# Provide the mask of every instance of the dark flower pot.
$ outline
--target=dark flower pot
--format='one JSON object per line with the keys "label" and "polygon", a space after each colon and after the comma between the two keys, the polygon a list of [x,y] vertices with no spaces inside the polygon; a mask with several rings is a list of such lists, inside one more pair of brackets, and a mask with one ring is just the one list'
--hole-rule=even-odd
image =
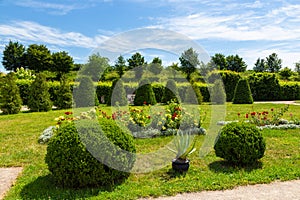
{"label": "dark flower pot", "polygon": [[173,159],[172,162],[172,169],[177,172],[184,173],[182,172],[187,172],[189,168],[190,164],[189,165],[189,160]]}

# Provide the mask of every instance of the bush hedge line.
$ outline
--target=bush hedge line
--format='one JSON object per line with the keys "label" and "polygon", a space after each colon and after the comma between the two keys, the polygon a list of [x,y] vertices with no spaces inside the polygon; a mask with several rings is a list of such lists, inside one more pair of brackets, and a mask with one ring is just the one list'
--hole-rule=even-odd
{"label": "bush hedge line", "polygon": [[[266,73],[258,73],[249,76],[248,79],[254,101],[265,101],[288,100],[300,100],[300,83],[294,82],[279,82],[275,75],[270,74]],[[104,103],[108,101],[109,95],[110,97],[112,82],[99,82],[96,87],[96,93],[98,97],[99,101],[101,101],[101,97],[104,97]],[[33,81],[30,80],[17,80],[17,85],[20,90],[20,95],[22,99],[24,105],[27,105],[29,93],[29,87]],[[203,102],[210,102],[210,97],[209,90],[212,86],[212,84],[196,83],[196,86],[200,91],[203,97]],[[153,83],[152,86],[155,96],[157,102],[161,102],[164,92],[165,88],[162,83]],[[59,87],[59,82],[48,82],[50,97],[53,102],[56,98],[56,92]],[[127,94],[133,94],[138,87],[138,83],[124,83],[124,87]],[[184,100],[188,83],[177,83],[178,91],[180,98]],[[231,101],[229,97],[234,94],[235,85],[233,88],[233,83],[231,87],[228,82],[226,91],[226,82],[224,82],[227,99],[227,101]],[[70,83],[71,91],[74,87],[74,83]],[[223,76],[229,79],[229,75]]]}

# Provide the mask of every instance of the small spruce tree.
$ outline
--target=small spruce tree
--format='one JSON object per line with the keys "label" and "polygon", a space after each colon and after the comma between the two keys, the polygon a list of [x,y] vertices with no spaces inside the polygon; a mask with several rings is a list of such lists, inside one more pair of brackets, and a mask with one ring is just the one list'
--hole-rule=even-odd
{"label": "small spruce tree", "polygon": [[3,77],[1,77],[0,96],[0,108],[3,112],[5,114],[16,114],[20,111],[22,104],[22,99],[21,99],[18,86],[16,84],[16,78],[14,74],[15,73],[10,73]]}
{"label": "small spruce tree", "polygon": [[113,90],[111,91],[110,98],[108,100],[108,105],[116,106],[117,104],[121,106],[125,106],[128,105],[128,101],[126,96],[126,92],[123,83],[124,82],[120,79],[121,80],[115,80],[112,85]]}
{"label": "small spruce tree", "polygon": [[74,102],[76,107],[88,107],[100,105],[96,94],[96,90],[95,88],[92,80],[91,77],[87,76],[82,76],[78,79],[79,83],[79,86],[75,88],[74,89],[73,94]]}
{"label": "small spruce tree", "polygon": [[235,89],[233,101],[233,104],[251,104],[253,103],[253,99],[249,84],[247,80],[248,79],[240,79],[237,84]]}
{"label": "small spruce tree", "polygon": [[48,85],[46,81],[46,77],[44,74],[40,73],[36,75],[36,79],[34,81],[31,85],[29,89],[29,93],[28,106],[31,111],[38,112],[47,111],[51,110],[52,106],[52,103],[50,99],[50,95],[48,89]]}
{"label": "small spruce tree", "polygon": [[175,81],[173,79],[169,79],[171,80],[168,80],[165,88],[163,97],[162,98],[162,103],[166,103],[171,101],[172,99],[175,102],[179,103],[179,95],[177,87]]}
{"label": "small spruce tree", "polygon": [[72,107],[72,94],[71,90],[70,85],[67,81],[67,79],[65,75],[62,75],[61,79],[60,80],[60,85],[57,91],[56,92],[57,99],[56,100],[54,103],[55,107],[56,105],[58,109],[67,109]]}
{"label": "small spruce tree", "polygon": [[191,104],[201,104],[203,100],[203,97],[199,88],[194,84],[191,85],[193,86],[190,86],[186,89],[185,94],[184,103]]}
{"label": "small spruce tree", "polygon": [[149,80],[147,79],[145,79],[141,81],[137,90],[136,91],[134,101],[134,105],[139,106],[146,104],[149,105],[149,104],[154,105],[157,103],[155,98],[155,94],[154,93],[151,85]]}
{"label": "small spruce tree", "polygon": [[212,103],[217,104],[224,104],[226,101],[226,95],[222,80],[216,80],[212,88],[211,101]]}

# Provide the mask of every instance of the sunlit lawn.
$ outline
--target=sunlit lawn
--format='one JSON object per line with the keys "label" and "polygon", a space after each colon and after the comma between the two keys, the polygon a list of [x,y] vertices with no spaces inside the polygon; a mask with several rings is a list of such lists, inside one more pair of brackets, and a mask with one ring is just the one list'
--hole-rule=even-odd
{"label": "sunlit lawn", "polygon": [[[177,193],[198,191],[205,190],[217,190],[229,188],[239,185],[262,183],[267,183],[276,180],[284,180],[299,179],[300,175],[300,130],[264,130],[263,133],[266,139],[267,145],[267,150],[264,158],[253,166],[245,168],[239,168],[231,166],[215,156],[213,151],[203,158],[199,158],[199,152],[190,155],[191,165],[190,169],[185,176],[176,176],[171,170],[171,164],[157,171],[144,174],[132,174],[126,182],[113,188],[94,188],[77,190],[65,189],[58,187],[50,174],[44,161],[44,157],[46,153],[46,145],[41,145],[37,143],[38,138],[43,130],[51,125],[55,125],[54,118],[63,114],[65,110],[61,111],[53,111],[46,113],[21,113],[16,115],[0,116],[0,167],[23,166],[24,169],[16,184],[10,191],[5,199],[81,199],[85,198],[92,199],[135,199],[139,197],[143,197],[167,195],[173,195]],[[240,118],[244,118],[245,113],[253,111],[269,111],[273,108],[278,111],[284,105],[270,104],[236,105],[227,104],[226,115],[226,120],[234,120],[238,119],[237,113],[241,113]],[[173,137],[162,137],[150,139],[140,139],[136,140],[137,151],[141,153],[153,152],[170,141]],[[206,119],[203,125],[206,128],[210,127],[211,117],[211,105],[206,104],[200,106],[203,112],[207,113]],[[290,113],[299,118],[300,118],[300,106],[291,105],[289,110],[283,118],[290,119]],[[199,151],[206,136],[196,136],[197,141],[196,146]],[[108,110],[105,107],[101,109]]]}

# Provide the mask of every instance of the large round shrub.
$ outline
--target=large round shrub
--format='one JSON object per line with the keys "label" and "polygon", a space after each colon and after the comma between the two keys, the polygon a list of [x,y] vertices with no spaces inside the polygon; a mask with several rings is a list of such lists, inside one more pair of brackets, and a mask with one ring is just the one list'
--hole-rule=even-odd
{"label": "large round shrub", "polygon": [[[112,185],[120,182],[128,177],[129,175],[128,171],[132,169],[135,159],[134,154],[127,153],[129,152],[135,153],[135,147],[133,137],[117,126],[113,120],[101,119],[100,122],[100,127],[98,123],[91,120],[82,120],[75,122],[62,124],[57,131],[54,137],[50,139],[47,149],[45,160],[48,166],[49,170],[53,175],[58,184],[64,187],[70,187],[77,188],[89,186]],[[113,164],[118,166],[118,170],[110,167]]]}
{"label": "large round shrub", "polygon": [[247,80],[248,79],[240,79],[237,84],[235,89],[233,101],[233,104],[252,104],[253,102],[252,94],[250,88],[249,84]]}
{"label": "large round shrub", "polygon": [[162,103],[166,103],[171,101],[172,99],[175,102],[179,102],[179,95],[178,90],[176,84],[176,83],[173,79],[169,79],[167,82],[166,87],[164,91],[163,97],[162,99]]}
{"label": "large round shrub", "polygon": [[255,125],[247,123],[233,122],[235,123],[230,123],[224,126],[219,133],[219,137],[214,147],[216,155],[217,156],[222,158],[237,165],[245,165],[252,164],[259,159],[263,157],[266,147],[265,141],[259,129]]}

